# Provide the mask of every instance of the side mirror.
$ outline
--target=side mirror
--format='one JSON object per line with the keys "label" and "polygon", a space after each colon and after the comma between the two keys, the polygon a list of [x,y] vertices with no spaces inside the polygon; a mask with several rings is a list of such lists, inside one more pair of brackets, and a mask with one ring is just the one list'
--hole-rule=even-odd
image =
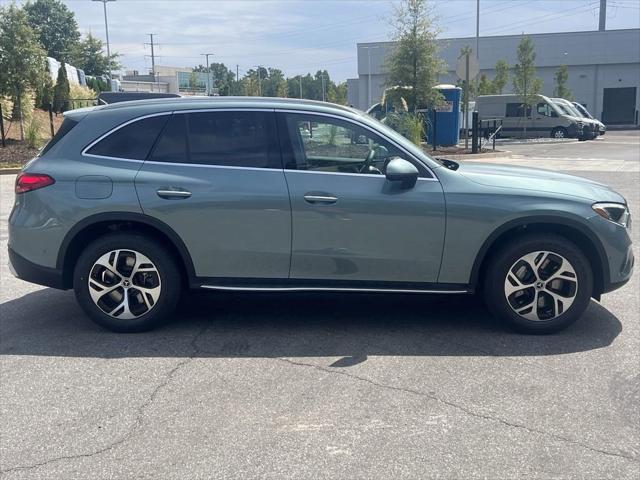
{"label": "side mirror", "polygon": [[388,163],[385,170],[386,179],[391,182],[401,182],[401,186],[408,189],[414,187],[418,179],[419,173],[418,169],[411,163],[399,157],[393,157]]}

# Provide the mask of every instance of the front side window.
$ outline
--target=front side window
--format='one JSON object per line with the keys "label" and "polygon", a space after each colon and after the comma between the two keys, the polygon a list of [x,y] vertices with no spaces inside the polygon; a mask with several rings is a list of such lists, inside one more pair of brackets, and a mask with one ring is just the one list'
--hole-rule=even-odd
{"label": "front side window", "polygon": [[113,132],[90,148],[87,152],[89,154],[110,157],[139,160],[145,160],[147,157],[158,136],[169,118],[169,114],[144,118],[125,125]]}
{"label": "front side window", "polygon": [[301,114],[288,114],[286,118],[286,126],[293,149],[293,153],[297,169],[338,173],[382,174],[387,162],[392,158],[398,156],[404,156],[400,150],[374,133],[357,125],[329,117]]}
{"label": "front side window", "polygon": [[537,104],[537,108],[536,109],[538,114],[541,115],[551,117],[557,117],[557,113],[556,112],[549,104],[542,102]]}

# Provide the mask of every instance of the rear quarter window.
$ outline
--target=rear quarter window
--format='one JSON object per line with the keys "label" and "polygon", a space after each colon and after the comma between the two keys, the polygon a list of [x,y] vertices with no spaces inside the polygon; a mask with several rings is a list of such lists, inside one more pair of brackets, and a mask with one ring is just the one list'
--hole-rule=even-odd
{"label": "rear quarter window", "polygon": [[39,156],[43,156],[56,144],[65,136],[79,123],[78,121],[68,117],[66,117],[58,130],[54,136],[43,148],[39,153]]}
{"label": "rear quarter window", "polygon": [[86,154],[127,159],[142,160],[146,159],[157,138],[170,116],[170,114],[144,118],[124,125],[111,133],[86,151]]}

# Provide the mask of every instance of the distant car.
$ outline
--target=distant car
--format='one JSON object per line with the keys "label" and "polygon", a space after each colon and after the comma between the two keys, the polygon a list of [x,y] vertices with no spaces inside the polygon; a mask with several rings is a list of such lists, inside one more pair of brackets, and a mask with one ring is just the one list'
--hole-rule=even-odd
{"label": "distant car", "polygon": [[581,113],[583,118],[586,118],[594,120],[598,126],[599,131],[599,135],[604,135],[606,132],[606,126],[599,120],[593,117],[587,109],[581,104],[577,102],[572,102],[577,111]]}
{"label": "distant car", "polygon": [[69,111],[55,137],[17,176],[14,206],[9,218],[8,241],[11,270],[21,279],[57,288],[74,290],[79,304],[96,323],[115,331],[139,331],[155,327],[171,318],[183,289],[246,292],[329,291],[463,295],[481,291],[491,312],[518,329],[529,333],[549,333],[566,327],[582,315],[591,299],[624,285],[632,274],[634,259],[629,231],[631,219],[625,198],[606,186],[589,180],[555,172],[510,166],[434,160],[410,141],[361,111],[326,103],[286,99],[207,97],[139,101]]}
{"label": "distant car", "polygon": [[98,96],[98,105],[103,105],[116,103],[129,101],[153,99],[166,98],[173,98],[180,97],[180,94],[148,92],[101,92]]}
{"label": "distant car", "polygon": [[584,123],[583,134],[581,140],[592,140],[598,137],[599,133],[599,128],[596,122],[592,119],[583,117],[581,113],[574,107],[573,103],[568,100],[561,98],[551,98],[552,101],[567,115],[571,116]]}
{"label": "distant car", "polygon": [[502,128],[500,134],[503,137],[528,138],[544,137],[561,138],[584,138],[583,130],[585,123],[582,118],[578,118],[567,114],[546,96],[536,94],[536,99],[532,106],[525,107],[520,96],[513,94],[506,94],[502,95],[481,95],[476,98],[476,108],[480,119],[497,119],[502,121]]}

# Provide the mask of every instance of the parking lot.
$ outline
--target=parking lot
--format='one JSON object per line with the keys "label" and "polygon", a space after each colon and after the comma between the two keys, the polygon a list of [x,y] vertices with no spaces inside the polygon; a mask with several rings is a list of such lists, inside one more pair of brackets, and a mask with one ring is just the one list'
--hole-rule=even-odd
{"label": "parking lot", "polygon": [[[483,306],[473,298],[350,294],[194,294],[185,299],[172,325],[153,333],[118,335],[100,329],[84,317],[71,292],[55,291],[13,279],[7,267],[7,221],[13,199],[13,175],[0,177],[0,359],[1,371],[0,466],[2,478],[150,478],[451,478],[586,478],[637,479],[640,475],[640,268],[626,287],[592,302],[583,319],[567,330],[553,336],[525,336],[512,333],[490,318]],[[640,132],[611,132],[592,142],[518,143],[507,146],[513,156],[492,161],[560,170],[608,183],[627,197],[633,216],[640,218]],[[638,220],[633,231],[636,258],[640,258]]]}

